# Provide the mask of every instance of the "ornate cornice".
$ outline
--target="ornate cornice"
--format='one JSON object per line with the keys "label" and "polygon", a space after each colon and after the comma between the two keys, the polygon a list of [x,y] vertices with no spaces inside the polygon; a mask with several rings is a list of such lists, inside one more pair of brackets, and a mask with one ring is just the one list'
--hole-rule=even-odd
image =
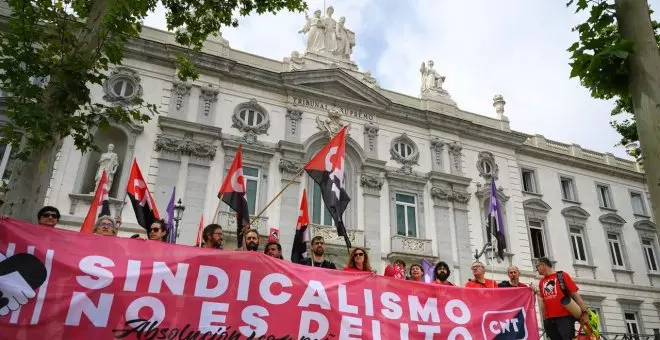
{"label": "ornate cornice", "polygon": [[216,147],[214,144],[182,139],[176,137],[159,134],[155,141],[155,151],[165,151],[203,158],[208,158],[212,161],[215,157],[216,153]]}
{"label": "ornate cornice", "polygon": [[218,127],[188,121],[164,116],[158,116],[158,125],[164,133],[169,135],[178,134],[191,134],[195,137],[201,137],[205,139],[215,140],[222,138],[222,129]]}
{"label": "ornate cornice", "polygon": [[[489,197],[490,193],[490,185],[484,185],[481,183],[477,183],[476,186],[477,186],[477,190],[475,194],[480,200]],[[504,190],[501,186],[497,188],[497,195],[499,200],[503,203],[508,201],[510,197],[505,194]]]}

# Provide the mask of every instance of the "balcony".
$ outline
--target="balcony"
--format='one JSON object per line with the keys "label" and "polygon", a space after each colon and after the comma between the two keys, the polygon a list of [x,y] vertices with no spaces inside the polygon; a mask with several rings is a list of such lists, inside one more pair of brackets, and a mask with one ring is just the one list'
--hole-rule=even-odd
{"label": "balcony", "polygon": [[421,239],[396,235],[391,237],[391,244],[390,257],[398,255],[420,257],[433,258],[432,240],[428,239]]}
{"label": "balcony", "polygon": [[[225,235],[232,235],[235,240],[236,234],[236,224],[237,226],[236,214],[233,212],[220,212],[218,216],[218,222],[223,228]],[[270,228],[268,226],[268,217],[262,216],[256,221],[252,224],[251,228],[256,229],[261,237],[268,238],[270,232]],[[250,222],[254,217],[255,216],[250,216]]]}
{"label": "balcony", "polygon": [[[337,227],[323,226],[311,224],[307,227],[310,228],[310,241],[314,236],[319,236],[323,237],[324,241],[327,245],[331,245],[335,246],[346,247],[344,237],[338,235],[336,228]],[[360,230],[347,230],[349,240],[352,246],[357,247],[364,247],[365,243],[364,236],[364,231]]]}

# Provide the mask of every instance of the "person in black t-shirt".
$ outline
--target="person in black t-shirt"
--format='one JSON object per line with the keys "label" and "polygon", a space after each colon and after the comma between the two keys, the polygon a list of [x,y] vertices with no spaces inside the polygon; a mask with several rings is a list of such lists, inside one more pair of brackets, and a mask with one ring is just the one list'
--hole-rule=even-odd
{"label": "person in black t-shirt", "polygon": [[301,260],[300,264],[310,266],[324,268],[332,269],[336,269],[335,263],[324,259],[324,245],[325,245],[323,237],[319,236],[316,236],[311,240],[312,256]]}
{"label": "person in black t-shirt", "polygon": [[500,282],[498,285],[500,287],[530,287],[525,284],[520,282],[520,272],[517,266],[512,265],[507,269],[507,273],[509,278],[509,280]]}

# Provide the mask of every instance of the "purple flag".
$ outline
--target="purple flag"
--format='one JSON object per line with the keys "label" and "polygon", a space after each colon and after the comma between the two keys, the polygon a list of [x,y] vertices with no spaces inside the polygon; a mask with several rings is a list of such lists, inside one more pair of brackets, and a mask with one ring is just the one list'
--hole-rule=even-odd
{"label": "purple flag", "polygon": [[176,243],[176,232],[174,226],[174,213],[175,199],[175,195],[176,187],[174,187],[166,211],[167,216],[165,221],[167,225],[168,231],[168,236],[166,241],[169,243]]}
{"label": "purple flag", "polygon": [[497,252],[500,259],[504,261],[504,250],[507,249],[504,231],[504,220],[502,216],[501,203],[497,198],[497,191],[494,179],[491,180],[490,201],[487,225],[487,234],[488,242],[492,242],[492,235],[495,236]]}
{"label": "purple flag", "polygon": [[429,283],[433,282],[434,278],[434,272],[435,268],[433,264],[427,260],[426,259],[422,259],[422,265],[424,272],[424,282]]}

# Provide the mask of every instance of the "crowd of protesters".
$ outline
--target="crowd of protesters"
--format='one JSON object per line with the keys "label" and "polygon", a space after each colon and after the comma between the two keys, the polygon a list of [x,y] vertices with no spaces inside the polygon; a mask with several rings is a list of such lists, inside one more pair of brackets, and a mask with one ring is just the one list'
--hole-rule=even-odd
{"label": "crowd of protesters", "polygon": [[[539,258],[536,263],[536,271],[542,278],[537,285],[529,286],[520,282],[520,272],[517,266],[510,266],[507,270],[509,280],[498,282],[486,278],[486,266],[477,259],[471,265],[473,277],[467,281],[464,288],[509,288],[526,287],[538,294],[544,321],[544,328],[548,337],[553,340],[558,339],[565,340],[574,339],[576,318],[562,305],[562,299],[569,295],[579,307],[582,313],[578,320],[585,324],[589,322],[588,310],[578,293],[578,287],[567,273],[554,270],[552,262],[547,258]],[[406,263],[399,258],[385,268],[384,276],[420,282],[425,282],[424,267],[417,263],[410,265],[406,274]],[[336,265],[325,257],[325,243],[322,236],[314,236],[310,243],[311,254],[300,261],[301,265],[331,269],[337,269]],[[363,248],[357,247],[352,249],[347,264],[342,270],[352,272],[364,272],[377,273],[370,264],[368,252]],[[223,249],[224,236],[222,226],[218,224],[209,224],[202,230],[200,246],[206,248]],[[99,216],[92,231],[96,234],[107,236],[117,236],[121,221],[119,217]],[[43,226],[55,227],[61,216],[57,208],[45,205],[37,214],[38,223]],[[435,266],[431,282],[438,285],[455,286],[449,279],[451,272],[450,267],[446,262],[440,261]],[[155,220],[147,232],[148,240],[166,242],[169,230],[164,220]],[[260,239],[257,229],[246,229],[243,233],[243,248],[237,250],[258,251]],[[274,240],[265,245],[264,254],[279,259],[283,259],[281,245]],[[138,233],[130,238],[143,239]]]}

